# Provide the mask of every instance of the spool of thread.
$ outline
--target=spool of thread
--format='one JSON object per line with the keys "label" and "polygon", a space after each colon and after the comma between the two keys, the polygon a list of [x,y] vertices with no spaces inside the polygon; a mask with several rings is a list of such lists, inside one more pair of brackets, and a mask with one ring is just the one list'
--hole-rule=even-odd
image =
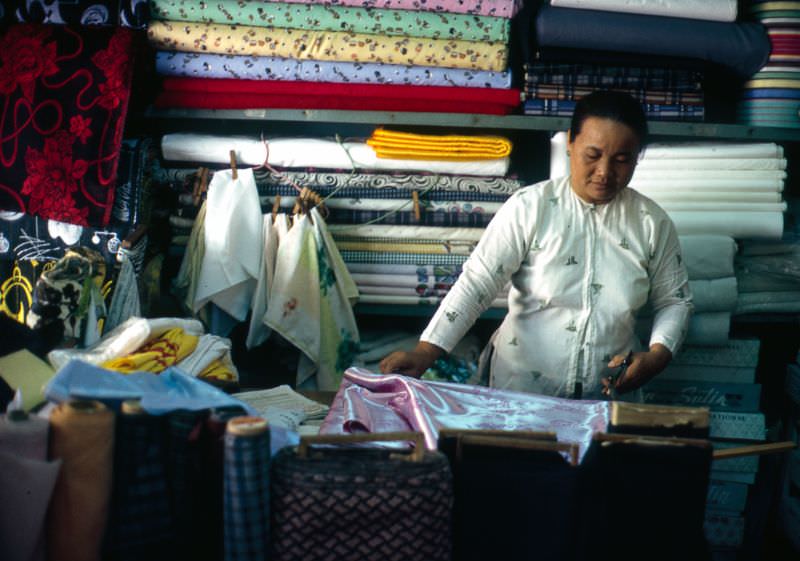
{"label": "spool of thread", "polygon": [[45,419],[28,415],[22,411],[13,411],[4,416],[0,414],[0,559],[7,561],[43,561],[45,549],[44,532],[47,509],[60,468],[60,462],[47,462],[49,422]]}
{"label": "spool of thread", "polygon": [[50,419],[50,458],[63,460],[63,464],[51,501],[47,527],[48,560],[56,561],[94,561],[100,559],[102,541],[108,516],[112,471],[112,460],[114,437],[114,414],[101,403],[96,401],[73,400],[59,405],[53,410]]}
{"label": "spool of thread", "polygon": [[225,437],[224,492],[224,544],[226,561],[259,561],[267,559],[269,543],[269,481],[270,433],[266,419],[244,416],[228,420]]}
{"label": "spool of thread", "polygon": [[139,400],[125,400],[121,406],[121,414],[117,417],[113,467],[113,485],[108,529],[106,533],[105,550],[114,560],[154,559],[163,558],[170,545],[173,519],[170,508],[167,481],[166,456],[166,435],[164,418],[148,414],[142,407]]}

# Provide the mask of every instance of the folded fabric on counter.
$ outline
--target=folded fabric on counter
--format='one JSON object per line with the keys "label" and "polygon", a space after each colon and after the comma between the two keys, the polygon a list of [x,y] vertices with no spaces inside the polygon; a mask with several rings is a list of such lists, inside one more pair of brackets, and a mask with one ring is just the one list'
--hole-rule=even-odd
{"label": "folded fabric on counter", "polygon": [[460,175],[501,176],[506,174],[509,164],[508,158],[470,162],[396,160],[378,158],[372,148],[361,142],[338,142],[331,140],[304,138],[269,139],[265,142],[254,138],[206,135],[185,133],[163,135],[161,145],[163,158],[167,160],[213,164],[230,164],[230,150],[234,150],[239,165],[261,166],[269,156],[267,163],[275,167],[304,168],[351,169],[355,167],[366,170],[419,171],[431,173],[448,173]]}
{"label": "folded fabric on counter", "polygon": [[376,433],[391,431],[419,431],[424,434],[426,446],[430,449],[436,449],[439,428],[443,426],[450,428],[553,431],[559,441],[579,444],[581,456],[586,451],[594,433],[605,431],[609,421],[609,402],[601,401],[560,399],[547,396],[461,384],[423,381],[395,374],[376,375],[358,368],[350,368],[346,372],[319,434],[338,434],[364,431]]}
{"label": "folded fabric on counter", "polygon": [[314,82],[217,79],[209,80],[198,78],[166,78],[163,83],[163,89],[154,103],[159,107],[201,107],[217,109],[250,108],[313,108],[414,111],[471,112],[498,114],[508,113],[519,104],[519,91],[514,89],[466,88],[441,86],[392,85],[386,84],[355,84]]}
{"label": "folded fabric on counter", "polygon": [[74,224],[105,226],[111,218],[121,140],[129,96],[133,64],[133,31],[123,28],[82,28],[29,24],[15,24],[6,29],[0,38],[0,65],[3,69],[0,81],[0,103],[4,109],[0,121],[0,161],[0,209],[17,211]]}
{"label": "folded fabric on counter", "polygon": [[764,27],[755,23],[726,23],[694,20],[674,17],[654,17],[641,15],[578,9],[560,8],[543,4],[537,15],[535,25],[536,39],[539,45],[546,47],[561,47],[590,50],[599,50],[693,58],[724,66],[747,79],[766,64],[770,51],[770,42]]}
{"label": "folded fabric on counter", "polygon": [[735,22],[737,15],[737,0],[672,0],[668,3],[658,0],[645,0],[637,2],[631,2],[627,0],[551,0],[550,4],[557,7],[618,12],[692,19],[727,22]]}
{"label": "folded fabric on counter", "polygon": [[383,84],[429,86],[446,86],[507,89],[511,87],[512,74],[506,70],[498,72],[464,69],[396,64],[366,63],[345,61],[300,60],[267,56],[223,55],[165,51],[159,51],[156,55],[156,71],[161,75],[200,78],[222,78],[246,80],[283,80],[359,84]]}
{"label": "folded fabric on counter", "polygon": [[695,309],[695,313],[726,311],[730,312],[734,310],[736,306],[738,296],[737,281],[736,277],[727,277],[725,278],[702,280],[690,280],[689,283],[693,298],[693,302]]}
{"label": "folded fabric on counter", "polygon": [[493,159],[505,157],[511,155],[512,143],[506,138],[494,136],[468,135],[441,135],[419,134],[390,130],[381,127],[373,131],[367,142],[376,152],[379,158],[469,161],[479,159]]}
{"label": "folded fabric on counter", "polygon": [[[510,18],[518,12],[522,5],[522,0],[437,0],[422,2],[415,0],[324,0],[318,3],[333,4],[348,6],[361,6],[371,8],[381,8],[403,10],[412,10],[454,13],[462,13]],[[307,4],[319,2],[318,0],[283,0],[287,2]]]}
{"label": "folded fabric on counter", "polygon": [[315,31],[234,25],[225,25],[181,22],[151,21],[147,31],[149,40],[155,49],[205,53],[283,57],[287,58],[338,61],[350,61],[447,67],[494,71],[505,71],[508,66],[508,45],[501,42],[474,42],[457,40],[399,37],[330,31]]}
{"label": "folded fabric on counter", "polygon": [[507,18],[490,17],[438,12],[390,10],[382,8],[371,8],[311,3],[301,4],[255,0],[219,0],[209,3],[198,3],[193,0],[151,0],[151,11],[153,19],[217,24],[300,29],[319,31],[334,31],[393,36],[458,39],[468,41],[492,41],[507,42],[510,24]]}
{"label": "folded fabric on counter", "polygon": [[[336,189],[348,188],[381,191],[380,197],[384,197],[383,191],[397,191],[400,198],[409,197],[409,191],[435,191],[441,195],[441,191],[470,193],[470,197],[482,194],[489,194],[493,196],[509,196],[523,186],[523,182],[513,178],[476,176],[440,175],[428,173],[406,174],[396,173],[392,174],[368,173],[340,173],[282,170],[277,174],[265,169],[258,169],[253,172],[258,185],[284,185],[288,182],[307,186],[321,193],[323,188]],[[192,168],[191,173],[197,171]]]}
{"label": "folded fabric on counter", "polygon": [[11,2],[5,2],[6,9],[13,12],[12,17],[20,22],[50,24],[71,25],[85,25],[122,26],[140,29],[145,27],[149,18],[148,0],[16,0]]}

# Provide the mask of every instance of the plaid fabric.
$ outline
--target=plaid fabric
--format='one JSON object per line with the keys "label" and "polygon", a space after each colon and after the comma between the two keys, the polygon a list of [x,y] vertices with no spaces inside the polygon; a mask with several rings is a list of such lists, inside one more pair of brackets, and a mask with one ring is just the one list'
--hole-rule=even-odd
{"label": "plaid fabric", "polygon": [[224,497],[224,561],[254,561],[266,559],[268,555],[269,529],[269,480],[270,436],[268,430],[253,436],[242,436],[226,433],[224,438],[225,450]]}
{"label": "plaid fabric", "polygon": [[616,66],[593,64],[575,64],[538,62],[525,64],[525,84],[553,84],[596,87],[641,88],[639,89],[667,90],[687,92],[700,90],[703,76],[700,72],[684,69],[656,68],[629,66]]}
{"label": "plaid fabric", "polygon": [[[642,104],[648,119],[659,120],[703,121],[706,109],[701,105],[676,105]],[[528,115],[561,116],[570,117],[574,110],[576,101],[529,99],[524,102],[523,107],[524,114]]]}
{"label": "plaid fabric", "polygon": [[423,254],[384,252],[355,251],[344,250],[339,252],[346,263],[366,263],[408,265],[422,266],[431,265],[455,265],[460,266],[466,261],[468,256],[464,255],[444,254]]}
{"label": "plaid fabric", "polygon": [[[616,88],[608,88],[612,91],[619,91],[630,95],[642,103],[655,104],[679,104],[698,105],[703,103],[703,97],[702,92],[693,91],[687,92],[682,92],[666,89]],[[524,89],[525,99],[577,100],[594,91],[593,87],[570,85],[563,85],[547,83],[542,83],[531,85],[526,85]]]}
{"label": "plaid fabric", "polygon": [[[336,187],[321,186],[312,188],[321,196],[325,197],[332,195],[338,199],[377,199],[408,200],[411,196],[411,190],[388,186],[383,188],[361,187],[346,187],[342,188]],[[511,194],[488,193],[475,191],[464,192],[460,191],[447,191],[429,188],[428,192],[420,188],[419,198],[423,201],[458,201],[505,202]],[[286,185],[259,185],[258,190],[260,197],[271,197],[277,195],[284,197],[297,197],[297,191],[292,185]]]}
{"label": "plaid fabric", "polygon": [[405,211],[393,212],[381,210],[364,210],[328,208],[328,215],[325,221],[331,224],[362,224],[367,222],[385,225],[413,225],[459,227],[486,227],[495,214],[453,212],[423,210],[419,219],[417,220],[413,211]]}
{"label": "plaid fabric", "polygon": [[114,461],[114,479],[105,548],[109,559],[132,560],[166,558],[165,552],[171,542],[173,523],[167,491],[166,462],[166,441],[164,427],[164,418],[150,415],[124,415],[117,416]]}

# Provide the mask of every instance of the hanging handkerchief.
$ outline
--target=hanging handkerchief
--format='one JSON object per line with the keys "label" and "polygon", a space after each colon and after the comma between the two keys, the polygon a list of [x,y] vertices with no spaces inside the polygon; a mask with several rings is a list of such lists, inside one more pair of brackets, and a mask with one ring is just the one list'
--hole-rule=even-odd
{"label": "hanging handkerchief", "polygon": [[357,297],[357,290],[335,246],[327,233],[324,221],[316,210],[312,209],[309,216],[303,214],[281,240],[278,250],[275,273],[269,305],[264,321],[303,352],[298,370],[297,384],[324,390],[333,390],[337,388],[343,372],[350,364],[357,350],[359,338],[350,300]]}
{"label": "hanging handkerchief", "polygon": [[[248,349],[261,344],[270,336],[270,330],[263,320],[268,305],[271,288],[273,281],[278,245],[278,233],[271,214],[264,214],[263,219],[263,234],[264,252],[261,267],[261,271],[258,277],[252,303],[252,311],[250,325],[246,343]],[[285,226],[285,216],[280,214],[280,218]]]}
{"label": "hanging handkerchief", "polygon": [[205,248],[194,304],[195,312],[211,301],[225,312],[240,321],[244,321],[248,313],[261,267],[263,251],[262,215],[256,186],[251,169],[240,169],[235,180],[231,170],[216,171],[208,189],[204,238]]}
{"label": "hanging handkerchief", "polygon": [[73,224],[88,225],[105,225],[111,217],[117,168],[132,75],[133,33],[125,28],[74,28],[46,25],[20,24],[11,26],[0,38],[0,103],[3,113],[0,118],[0,208],[22,212]]}

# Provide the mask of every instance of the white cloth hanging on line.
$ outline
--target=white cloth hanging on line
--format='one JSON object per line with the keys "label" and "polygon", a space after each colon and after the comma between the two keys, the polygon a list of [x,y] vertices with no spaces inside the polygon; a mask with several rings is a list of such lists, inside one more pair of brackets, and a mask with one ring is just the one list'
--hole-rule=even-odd
{"label": "white cloth hanging on line", "polygon": [[[264,322],[264,317],[266,313],[273,282],[278,246],[278,228],[273,221],[272,214],[263,214],[263,254],[261,268],[257,281],[251,305],[251,319],[246,344],[248,349],[255,347],[266,341],[272,331]],[[276,216],[276,220],[279,219],[286,225],[285,215]]]}

